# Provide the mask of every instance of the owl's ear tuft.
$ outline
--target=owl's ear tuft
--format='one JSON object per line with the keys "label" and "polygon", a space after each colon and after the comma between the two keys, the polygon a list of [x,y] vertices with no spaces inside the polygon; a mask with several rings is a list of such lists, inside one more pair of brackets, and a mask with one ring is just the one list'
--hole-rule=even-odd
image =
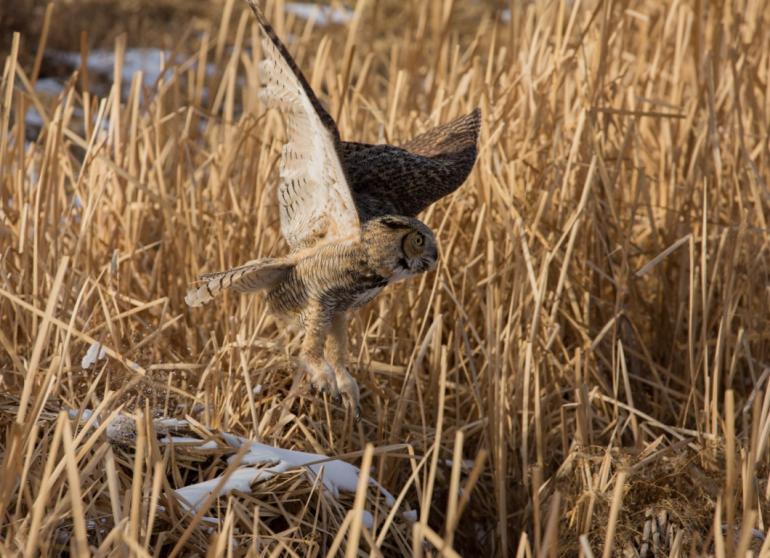
{"label": "owl's ear tuft", "polygon": [[379,218],[379,222],[391,229],[397,230],[400,229],[409,229],[412,227],[407,223],[399,219],[388,217]]}

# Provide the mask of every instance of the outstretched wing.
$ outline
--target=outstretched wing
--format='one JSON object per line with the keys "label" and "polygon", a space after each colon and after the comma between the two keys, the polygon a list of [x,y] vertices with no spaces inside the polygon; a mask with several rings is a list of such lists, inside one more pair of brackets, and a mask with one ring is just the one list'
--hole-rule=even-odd
{"label": "outstretched wing", "polygon": [[455,191],[466,179],[473,167],[477,156],[477,143],[480,127],[480,110],[476,109],[470,113],[432,129],[414,138],[400,147],[347,142],[341,144],[341,152],[360,217],[363,221],[385,214],[415,215],[439,199]]}
{"label": "outstretched wing", "polygon": [[188,306],[195,307],[201,306],[213,300],[218,294],[226,289],[231,289],[240,293],[256,291],[270,287],[285,279],[295,265],[287,261],[270,258],[262,259],[225,271],[200,275],[200,279],[204,282],[201,286],[190,289],[185,297],[185,301]]}
{"label": "outstretched wing", "polygon": [[361,230],[358,216],[338,152],[339,133],[333,120],[323,107],[289,53],[268,22],[255,0],[246,0],[265,34],[262,44],[265,58],[258,66],[262,86],[260,96],[267,106],[279,108],[286,118],[287,141],[283,149],[280,168],[281,181],[278,190],[282,233],[293,251],[323,243],[359,236]]}

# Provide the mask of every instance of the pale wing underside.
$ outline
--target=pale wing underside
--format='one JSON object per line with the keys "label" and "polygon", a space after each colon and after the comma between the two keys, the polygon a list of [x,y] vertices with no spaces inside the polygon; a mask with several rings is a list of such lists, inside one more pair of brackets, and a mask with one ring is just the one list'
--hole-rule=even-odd
{"label": "pale wing underside", "polygon": [[323,243],[358,237],[360,233],[360,225],[356,208],[337,151],[336,127],[327,113],[319,114],[320,105],[307,84],[286,51],[255,5],[249,1],[267,37],[262,42],[265,59],[258,64],[261,84],[260,96],[267,106],[280,109],[285,118],[287,138],[282,155],[280,169],[281,180],[278,192],[282,233],[293,251]]}
{"label": "pale wing underside", "polygon": [[221,292],[229,288],[240,293],[256,291],[267,288],[283,280],[294,265],[285,261],[270,259],[265,259],[245,264],[226,271],[201,275],[200,278],[204,283],[200,286],[189,290],[185,298],[187,305],[193,307],[201,306],[211,301]]}

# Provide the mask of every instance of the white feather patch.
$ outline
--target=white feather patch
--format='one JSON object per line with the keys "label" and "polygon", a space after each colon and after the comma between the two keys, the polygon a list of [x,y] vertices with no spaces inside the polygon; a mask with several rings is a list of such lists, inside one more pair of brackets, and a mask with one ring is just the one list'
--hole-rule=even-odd
{"label": "white feather patch", "polygon": [[321,119],[298,79],[273,43],[265,38],[263,42],[263,51],[266,57],[258,66],[262,87],[260,97],[268,106],[280,109],[286,117],[287,142],[283,149],[280,168],[281,183],[278,189],[282,233],[293,250],[360,235],[360,225],[357,212],[336,148],[334,138]]}

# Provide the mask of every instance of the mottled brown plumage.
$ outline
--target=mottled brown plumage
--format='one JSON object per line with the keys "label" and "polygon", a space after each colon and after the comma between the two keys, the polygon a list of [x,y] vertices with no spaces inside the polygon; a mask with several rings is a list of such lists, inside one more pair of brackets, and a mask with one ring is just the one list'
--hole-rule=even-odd
{"label": "mottled brown plumage", "polygon": [[358,386],[347,370],[347,312],[369,302],[388,284],[428,271],[435,266],[438,256],[436,240],[431,230],[417,219],[401,216],[380,216],[364,223],[360,239],[325,244],[305,253],[295,253],[283,258],[266,258],[228,271],[202,275],[203,285],[189,291],[186,297],[187,304],[194,307],[207,303],[221,290],[229,288],[241,293],[265,290],[267,303],[274,314],[300,323],[306,329],[300,356],[313,387],[336,396],[342,393],[358,414],[359,400]]}
{"label": "mottled brown plumage", "polygon": [[466,179],[475,161],[480,120],[479,110],[420,135],[401,147],[343,142],[335,123],[313,92],[305,78],[254,0],[247,0],[264,33],[263,50],[265,58],[259,65],[262,88],[260,95],[267,105],[281,110],[286,120],[287,139],[281,160],[278,193],[282,232],[292,251],[287,257],[261,259],[224,272],[202,275],[202,285],[189,291],[185,300],[192,307],[207,303],[225,288],[243,293],[264,290],[271,312],[298,321],[306,329],[299,357],[314,387],[338,397],[341,392],[357,411],[359,407],[359,389],[347,370],[347,312],[373,299],[388,284],[425,272],[434,267],[438,256],[436,241],[429,227],[413,217],[438,199],[456,190]]}
{"label": "mottled brown plumage", "polygon": [[348,142],[342,142],[340,151],[347,178],[353,191],[353,197],[361,222],[380,215],[391,214],[415,216],[437,200],[455,191],[466,179],[473,167],[477,154],[477,141],[480,125],[480,110],[476,109],[470,113],[416,137],[400,147],[382,144],[376,145]]}

